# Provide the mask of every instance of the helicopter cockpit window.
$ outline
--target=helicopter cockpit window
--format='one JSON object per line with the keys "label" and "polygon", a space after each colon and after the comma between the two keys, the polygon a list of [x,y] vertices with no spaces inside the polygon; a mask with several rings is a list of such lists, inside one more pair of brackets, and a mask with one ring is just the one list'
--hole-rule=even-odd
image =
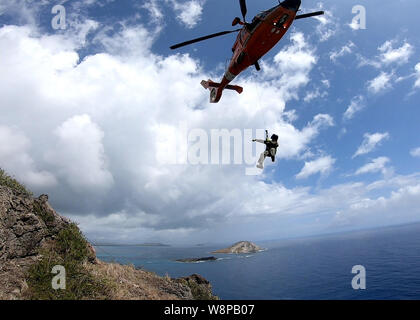
{"label": "helicopter cockpit window", "polygon": [[279,20],[276,24],[276,25],[280,25],[280,26],[282,25],[288,20],[289,16],[288,14],[284,14]]}
{"label": "helicopter cockpit window", "polygon": [[249,32],[252,32],[259,23],[261,20],[257,15],[252,21],[252,22],[247,24],[247,28]]}

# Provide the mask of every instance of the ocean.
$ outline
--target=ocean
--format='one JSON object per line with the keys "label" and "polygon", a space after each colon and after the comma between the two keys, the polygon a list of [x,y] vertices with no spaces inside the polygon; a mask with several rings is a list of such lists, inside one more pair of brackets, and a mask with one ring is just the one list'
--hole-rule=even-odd
{"label": "ocean", "polygon": [[[420,299],[420,224],[409,225],[306,238],[255,242],[268,250],[259,253],[235,255],[225,254],[211,254],[210,252],[224,247],[223,245],[186,247],[120,246],[95,246],[98,258],[104,261],[112,261],[124,264],[132,264],[163,276],[167,274],[171,277],[180,277],[198,273],[210,281],[213,287],[213,293],[223,299],[239,300],[315,299]],[[355,290],[352,286],[352,279],[357,275],[351,273],[354,265],[362,265],[366,271],[366,289]],[[220,258],[216,261],[193,263],[176,262],[175,259],[212,256]]]}

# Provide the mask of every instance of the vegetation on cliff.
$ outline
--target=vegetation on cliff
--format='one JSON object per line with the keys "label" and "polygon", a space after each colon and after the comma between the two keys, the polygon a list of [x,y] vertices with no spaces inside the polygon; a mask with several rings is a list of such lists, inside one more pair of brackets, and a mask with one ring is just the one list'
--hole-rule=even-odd
{"label": "vegetation on cliff", "polygon": [[[25,293],[25,298],[32,299],[69,299],[73,300],[88,299],[105,299],[110,298],[109,292],[112,291],[111,282],[103,277],[95,276],[85,267],[87,263],[95,259],[94,254],[89,248],[88,243],[78,228],[75,224],[69,224],[59,232],[55,240],[48,243],[40,252],[41,257],[39,261],[31,265],[27,273],[27,280],[28,288]],[[51,283],[51,271],[55,265],[60,265],[64,267],[66,272],[66,290],[53,290]]]}
{"label": "vegetation on cliff", "polygon": [[[176,299],[217,299],[212,295],[210,282],[198,275],[177,279],[161,277],[149,271],[138,269],[131,265],[122,265],[115,263],[106,263],[98,260],[93,247],[86,239],[76,224],[61,216],[50,206],[46,194],[36,198],[23,185],[0,169],[0,299],[65,299],[134,299],[154,300],[161,299],[169,300]],[[54,266],[64,266],[66,288],[57,290],[52,288],[52,280],[54,276],[52,272]]]}
{"label": "vegetation on cliff", "polygon": [[0,168],[0,186],[8,187],[16,192],[20,193],[27,196],[33,196],[32,192],[28,191],[26,187],[11,176],[7,174],[4,170]]}

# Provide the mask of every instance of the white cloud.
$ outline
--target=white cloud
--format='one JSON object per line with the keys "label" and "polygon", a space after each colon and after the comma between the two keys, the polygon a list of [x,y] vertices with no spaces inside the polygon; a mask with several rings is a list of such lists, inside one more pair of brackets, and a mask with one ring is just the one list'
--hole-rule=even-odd
{"label": "white cloud", "polygon": [[[353,182],[332,186],[328,188],[315,190],[311,188],[297,188],[289,189],[278,183],[267,185],[263,183],[254,183],[245,185],[243,189],[240,184],[238,195],[246,190],[253,197],[242,197],[237,210],[237,215],[224,220],[224,225],[228,228],[234,228],[234,239],[256,235],[272,237],[278,236],[279,232],[285,236],[293,235],[295,225],[285,223],[289,217],[296,219],[305,215],[320,217],[328,221],[330,230],[340,231],[347,227],[351,228],[413,222],[417,221],[420,214],[420,176],[418,175],[396,176],[387,179],[377,180],[370,184],[359,182]],[[75,217],[81,224],[82,228],[90,234],[97,235],[99,239],[108,239],[117,232],[121,239],[133,243],[140,232],[145,234],[146,239],[153,239],[162,242],[183,239],[190,244],[192,239],[196,241],[214,241],[215,233],[213,229],[194,229],[182,228],[175,230],[156,230],[152,232],[150,229],[136,227],[144,217],[141,213],[134,215],[128,215],[123,212],[117,215],[102,217],[87,216],[83,217]],[[217,233],[218,241],[232,241],[232,232]],[[325,224],[311,225],[311,230],[326,231]],[[237,221],[248,222],[249,228],[244,227]],[[307,222],[298,224],[299,227],[307,226]]]}
{"label": "white cloud", "polygon": [[307,103],[315,99],[319,98],[323,98],[327,96],[328,94],[328,92],[326,91],[322,91],[318,88],[317,88],[313,91],[308,91],[304,98],[304,102],[308,102]]}
{"label": "white cloud", "polygon": [[369,163],[363,166],[357,170],[355,174],[358,175],[369,173],[381,172],[385,175],[389,170],[386,166],[390,161],[390,159],[386,157],[379,157],[375,159],[374,159]]}
{"label": "white cloud", "polygon": [[304,98],[304,101],[308,103],[309,102],[317,98],[323,98],[327,96],[328,96],[328,91],[326,90],[330,88],[330,84],[329,80],[325,79],[320,81],[322,82],[321,83],[324,88],[325,89],[321,89],[321,88],[317,86],[314,90],[310,91],[307,92]]}
{"label": "white cloud", "polygon": [[410,151],[411,156],[415,157],[419,157],[420,159],[420,147],[416,148],[415,148],[411,150]]}
{"label": "white cloud", "polygon": [[389,40],[385,42],[385,43],[378,47],[379,54],[372,59],[368,59],[361,56],[358,57],[360,61],[359,66],[369,65],[379,69],[393,65],[402,65],[407,63],[414,52],[414,49],[412,45],[406,41],[398,48],[394,48],[394,46],[397,41],[395,40]]}
{"label": "white cloud", "polygon": [[357,96],[356,96],[351,100],[350,104],[343,115],[343,119],[345,120],[349,120],[353,118],[356,113],[362,110],[365,106],[365,99],[363,96],[359,95]]}
{"label": "white cloud", "polygon": [[161,8],[158,3],[158,0],[150,0],[141,6],[149,12],[150,16],[155,23],[161,23],[164,17],[164,15]]}
{"label": "white cloud", "polygon": [[273,131],[279,134],[279,145],[281,145],[277,153],[277,157],[291,159],[289,158],[297,157],[307,150],[308,145],[316,138],[321,130],[333,126],[334,124],[332,117],[326,114],[319,114],[301,130],[294,128],[291,124],[285,123],[273,126]]}
{"label": "white cloud", "polygon": [[35,162],[30,153],[31,145],[30,141],[24,133],[18,129],[0,125],[0,167],[8,172],[12,172],[18,180],[30,187],[38,188],[55,186],[57,182],[53,174],[46,170],[38,170]]}
{"label": "white cloud", "polygon": [[401,47],[394,49],[393,44],[396,41],[387,41],[377,49],[381,52],[380,59],[383,64],[388,65],[392,63],[402,64],[407,63],[409,59],[414,52],[413,46],[406,41]]}
{"label": "white cloud", "polygon": [[382,73],[375,78],[369,81],[368,82],[367,84],[369,92],[374,93],[372,94],[377,94],[388,89],[392,87],[391,83],[390,83],[393,77],[393,73],[380,72]]}
{"label": "white cloud", "polygon": [[414,52],[414,47],[406,41],[400,46],[396,46],[398,40],[389,40],[378,47],[379,54],[372,59],[368,59],[358,54],[359,66],[364,66],[368,65],[381,70],[380,74],[373,79],[367,82],[367,88],[370,93],[377,94],[385,91],[391,88],[393,83],[397,83],[407,78],[398,75],[397,68],[407,63]]}
{"label": "white cloud", "polygon": [[330,81],[326,79],[325,79],[321,81],[323,85],[327,88],[330,88]]}
{"label": "white cloud", "polygon": [[332,51],[330,54],[330,59],[334,62],[336,62],[338,58],[339,58],[352,53],[354,48],[355,48],[355,44],[351,41],[350,41],[339,50],[337,51]]}
{"label": "white cloud", "polygon": [[203,7],[203,1],[195,0],[190,0],[183,2],[175,0],[169,0],[177,14],[177,19],[181,22],[188,28],[192,28],[196,26],[196,25],[201,19]]}
{"label": "white cloud", "polygon": [[353,158],[354,158],[360,155],[366,154],[374,150],[376,146],[380,145],[383,140],[389,139],[389,133],[385,132],[386,133],[378,133],[370,134],[368,133],[364,134],[364,139],[362,143],[359,147],[358,149],[353,156]]}
{"label": "white cloud", "polygon": [[355,30],[359,30],[360,29],[360,25],[357,20],[351,20],[353,21],[349,24],[348,25],[351,29]]}
{"label": "white cloud", "polygon": [[330,156],[325,156],[323,157],[322,157],[312,161],[307,162],[306,161],[304,166],[301,170],[296,176],[297,179],[303,179],[315,174],[320,173],[323,175],[327,174],[332,170],[333,164],[337,161]]}
{"label": "white cloud", "polygon": [[398,224],[402,221],[397,214],[403,214],[405,221],[416,222],[420,214],[420,184],[409,179],[406,185],[402,184],[398,181],[401,177],[389,179],[376,182],[366,187],[369,188],[373,187],[378,183],[385,187],[390,187],[392,191],[389,196],[382,196],[374,197],[366,195],[361,196],[358,200],[353,202],[350,206],[342,211],[337,212],[332,225],[333,228],[363,224],[377,225]]}
{"label": "white cloud", "polygon": [[112,175],[107,169],[105,153],[103,143],[104,134],[97,124],[93,123],[89,115],[76,115],[67,120],[54,130],[54,134],[57,138],[56,144],[46,154],[47,162],[56,168],[58,176],[62,177],[71,187],[74,190],[82,192],[94,189],[98,190],[109,189],[113,183],[113,179]]}
{"label": "white cloud", "polygon": [[313,65],[317,60],[316,56],[314,56],[313,52],[306,41],[303,33],[299,32],[295,32],[290,35],[290,39],[292,44],[287,47],[276,54],[274,58],[274,62],[285,72],[296,72],[300,73],[307,72],[312,69]]}
{"label": "white cloud", "polygon": [[[251,199],[270,187],[257,177],[253,178],[244,175],[244,166],[222,166],[162,165],[156,158],[157,150],[165,146],[160,144],[158,128],[178,128],[179,121],[185,121],[189,128],[201,128],[207,132],[215,128],[268,128],[280,136],[279,158],[297,159],[308,150],[321,131],[335,124],[332,117],[326,114],[319,114],[302,127],[295,127],[292,122],[296,117],[292,109],[285,112],[286,103],[298,96],[297,91],[309,82],[309,75],[317,59],[306,43],[302,34],[292,34],[292,44],[279,52],[271,63],[278,72],[264,75],[266,83],[244,74],[237,78],[245,89],[241,95],[227,91],[217,105],[209,105],[209,93],[200,86],[200,80],[210,77],[200,69],[199,62],[186,55],[159,56],[150,51],[156,34],[148,31],[140,25],[129,27],[123,24],[120,31],[109,35],[102,29],[97,29],[92,39],[104,52],[86,56],[81,62],[76,50],[81,45],[76,34],[41,35],[35,32],[29,27],[5,26],[0,29],[0,67],[4,75],[0,80],[0,96],[7,111],[2,113],[2,122],[24,129],[28,142],[22,149],[33,162],[27,171],[38,173],[48,172],[57,184],[43,182],[42,192],[47,192],[58,211],[73,217],[90,216],[82,221],[94,229],[95,221],[128,221],[133,223],[131,235],[138,238],[143,234],[165,235],[164,229],[175,239],[191,234],[192,230],[201,230],[219,225],[243,213],[235,204],[241,203],[244,198]],[[243,204],[243,210],[252,217],[262,212],[253,200]],[[283,192],[281,197],[298,198],[291,189],[279,187]],[[7,167],[11,174],[30,176],[18,167]],[[127,234],[116,225],[112,229],[114,239]],[[268,207],[272,200],[264,198]]]}
{"label": "white cloud", "polygon": [[416,88],[420,88],[420,63],[418,63],[415,67],[415,72],[416,80],[414,86]]}
{"label": "white cloud", "polygon": [[149,31],[141,25],[139,25],[132,27],[127,27],[122,24],[122,29],[119,33],[108,35],[108,31],[112,30],[111,26],[102,28],[95,36],[93,40],[94,43],[103,47],[106,53],[110,54],[113,56],[132,57],[135,53],[144,55],[149,54],[150,47],[159,31],[159,29],[153,31]]}
{"label": "white cloud", "polygon": [[280,51],[274,56],[274,63],[266,63],[265,60],[261,61],[262,72],[261,75],[263,80],[270,81],[277,87],[278,92],[282,95],[284,99],[288,100],[292,98],[298,99],[297,89],[306,85],[310,80],[309,74],[317,62],[317,57],[314,52],[305,39],[303,33],[299,32],[295,32],[290,35],[291,44]]}
{"label": "white cloud", "polygon": [[312,9],[309,11],[315,11],[322,10],[324,11],[324,15],[317,16],[313,17],[320,22],[317,26],[316,29],[316,33],[317,33],[319,37],[321,42],[322,42],[326,41],[332,37],[337,33],[339,29],[339,25],[338,20],[335,16],[332,11],[324,9],[322,3],[319,3],[316,9]]}

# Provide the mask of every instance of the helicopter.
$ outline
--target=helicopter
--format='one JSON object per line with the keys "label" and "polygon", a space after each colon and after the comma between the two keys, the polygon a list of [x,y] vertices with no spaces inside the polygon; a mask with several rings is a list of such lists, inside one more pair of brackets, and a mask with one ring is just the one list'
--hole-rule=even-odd
{"label": "helicopter", "polygon": [[247,11],[246,0],[239,0],[240,7],[243,19],[235,17],[231,26],[241,25],[242,27],[238,29],[229,31],[223,31],[176,44],[170,47],[172,50],[198,42],[228,34],[238,32],[236,40],[232,48],[233,54],[228,67],[220,83],[214,82],[210,79],[201,81],[201,85],[206,89],[210,89],[210,103],[218,103],[224,89],[234,90],[240,94],[243,92],[243,88],[237,85],[228,84],[235,79],[239,74],[250,66],[254,65],[257,71],[260,71],[259,59],[272,49],[281,39],[291,26],[294,20],[301,19],[324,14],[324,11],[320,11],[304,14],[297,15],[301,4],[301,0],[284,0],[274,7],[270,9],[263,11],[255,16],[251,23],[246,22],[246,17]]}

